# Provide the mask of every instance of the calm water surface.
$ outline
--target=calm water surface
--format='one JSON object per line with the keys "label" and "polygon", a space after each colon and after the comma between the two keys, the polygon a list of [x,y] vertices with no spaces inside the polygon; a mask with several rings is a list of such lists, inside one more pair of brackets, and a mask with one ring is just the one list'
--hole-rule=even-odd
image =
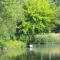
{"label": "calm water surface", "polygon": [[58,46],[52,46],[54,47],[50,46],[41,46],[39,47],[37,46],[31,49],[27,48],[13,48],[15,49],[11,48],[13,49],[9,49],[7,50],[8,49],[2,50],[0,50],[0,60],[60,60],[60,47]]}

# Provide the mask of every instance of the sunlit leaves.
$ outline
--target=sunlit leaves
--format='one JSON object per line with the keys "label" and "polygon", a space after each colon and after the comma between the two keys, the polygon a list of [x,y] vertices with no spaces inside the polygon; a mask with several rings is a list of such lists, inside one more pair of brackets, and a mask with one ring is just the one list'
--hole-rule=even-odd
{"label": "sunlit leaves", "polygon": [[[25,18],[26,18],[26,21],[25,21],[28,24],[28,22],[30,22],[30,25],[31,27],[30,27],[32,29],[32,32],[35,28],[38,28],[38,30],[40,30],[42,32],[47,29],[48,31],[47,32],[49,32],[54,26],[52,26],[53,25],[55,24],[52,22],[52,20],[54,21],[55,18],[55,15],[54,14],[55,14],[55,7],[54,4],[49,3],[48,0],[26,0],[27,4],[24,5],[27,6],[26,10],[24,7],[25,15],[26,17]],[[51,5],[54,7],[51,7]],[[32,28],[32,25],[33,25],[33,28]],[[29,29],[25,27],[26,29]],[[49,27],[48,24],[49,24]],[[51,28],[51,27],[53,27]],[[27,5],[28,5],[28,6]],[[27,14],[27,15],[26,15]],[[51,25],[50,25],[51,24]],[[28,25],[29,26],[29,25]],[[51,27],[50,26],[51,26]]]}

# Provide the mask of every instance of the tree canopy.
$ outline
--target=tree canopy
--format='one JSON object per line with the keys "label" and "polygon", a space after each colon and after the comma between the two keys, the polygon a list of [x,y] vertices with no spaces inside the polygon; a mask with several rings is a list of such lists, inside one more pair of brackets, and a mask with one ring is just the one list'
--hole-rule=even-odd
{"label": "tree canopy", "polygon": [[[55,26],[53,21],[55,20],[55,14],[56,10],[55,12],[56,9],[54,5],[54,4],[49,3],[48,0],[26,0],[23,7],[24,8],[24,12],[25,20],[23,22],[23,26],[26,27],[22,30],[24,30],[24,32],[30,31],[30,34],[32,32],[36,32],[34,33],[39,32],[37,33],[49,32],[53,29],[51,28],[55,28],[53,27]],[[51,6],[52,6],[52,7],[51,8]]]}
{"label": "tree canopy", "polygon": [[[22,19],[23,15],[22,14],[22,7],[20,3],[20,0],[16,2],[16,0],[0,0],[0,39],[8,39],[13,38],[14,34],[15,36],[16,29],[16,25],[17,21]],[[19,2],[19,3],[18,4],[18,2]]]}
{"label": "tree canopy", "polygon": [[12,39],[19,39],[21,34],[29,35],[41,33],[51,32],[54,27],[55,27],[56,15],[56,5],[55,7],[54,3],[49,3],[48,0],[0,0],[0,39],[9,39],[7,40]]}

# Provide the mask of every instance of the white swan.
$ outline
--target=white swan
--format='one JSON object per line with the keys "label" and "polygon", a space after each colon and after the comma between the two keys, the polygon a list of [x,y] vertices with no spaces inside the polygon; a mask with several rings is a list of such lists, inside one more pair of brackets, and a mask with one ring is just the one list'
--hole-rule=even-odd
{"label": "white swan", "polygon": [[32,48],[33,48],[33,45],[30,44],[29,47]]}
{"label": "white swan", "polygon": [[33,49],[33,45],[30,44],[29,47],[30,47],[30,51],[34,50]]}

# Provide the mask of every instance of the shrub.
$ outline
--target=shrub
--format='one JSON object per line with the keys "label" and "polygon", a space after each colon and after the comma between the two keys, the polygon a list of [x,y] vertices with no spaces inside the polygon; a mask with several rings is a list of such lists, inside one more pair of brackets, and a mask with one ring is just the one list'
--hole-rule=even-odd
{"label": "shrub", "polygon": [[36,35],[35,38],[36,41],[34,41],[38,44],[59,44],[60,42],[60,38],[56,36],[58,35],[52,33],[50,34],[51,33],[47,34]]}

